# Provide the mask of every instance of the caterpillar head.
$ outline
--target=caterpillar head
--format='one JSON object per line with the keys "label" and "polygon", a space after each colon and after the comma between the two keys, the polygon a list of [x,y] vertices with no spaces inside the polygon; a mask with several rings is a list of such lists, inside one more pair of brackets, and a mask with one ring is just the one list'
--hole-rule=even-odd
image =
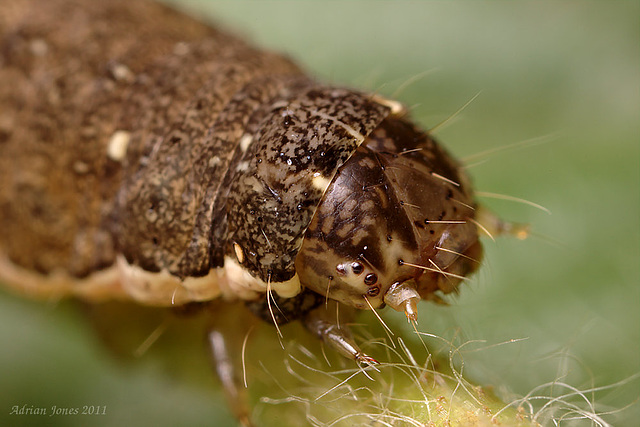
{"label": "caterpillar head", "polygon": [[375,130],[340,169],[326,191],[305,234],[302,247],[296,258],[296,270],[303,285],[320,294],[357,308],[377,308],[387,304],[400,311],[404,311],[410,319],[416,320],[418,299],[435,299],[434,291],[451,292],[465,276],[477,269],[482,253],[475,218],[475,204],[468,179],[460,165],[428,136],[406,121],[398,118],[388,118]]}

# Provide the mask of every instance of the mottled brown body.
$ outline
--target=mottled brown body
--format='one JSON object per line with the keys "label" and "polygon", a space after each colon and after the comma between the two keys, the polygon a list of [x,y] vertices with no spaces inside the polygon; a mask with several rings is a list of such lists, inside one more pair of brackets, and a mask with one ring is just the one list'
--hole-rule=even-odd
{"label": "mottled brown body", "polygon": [[[105,155],[108,142],[124,112],[123,104],[135,97],[133,87],[135,76],[147,69],[160,56],[172,52],[179,41],[191,41],[218,36],[217,32],[188,18],[178,17],[171,11],[155,4],[135,2],[130,9],[121,7],[126,2],[40,1],[19,0],[5,3],[0,8],[0,133],[0,222],[0,241],[3,249],[16,264],[45,274],[60,268],[80,277],[113,263],[115,254],[113,237],[106,226],[124,170],[123,166]],[[174,116],[182,113],[177,100]],[[150,14],[161,19],[143,19]],[[171,121],[170,116],[157,119]]]}
{"label": "mottled brown body", "polygon": [[355,91],[323,85],[303,75],[297,66],[282,56],[257,50],[239,40],[157,4],[147,2],[56,0],[52,1],[18,0],[0,9],[0,136],[0,277],[16,288],[41,296],[78,296],[96,299],[125,298],[151,305],[176,305],[221,297],[259,300],[266,311],[265,294],[274,289],[280,305],[292,308],[286,318],[302,316],[321,301],[310,292],[359,308],[380,307],[386,303],[412,314],[416,299],[429,299],[435,291],[451,292],[465,275],[476,269],[481,254],[475,220],[475,204],[468,180],[460,165],[423,132],[411,125],[398,103]]}
{"label": "mottled brown body", "polygon": [[[262,75],[298,74],[297,68],[282,57],[257,52],[243,43],[157,4],[142,2],[49,2],[17,1],[2,8],[2,98],[2,135],[0,209],[3,226],[0,240],[14,263],[44,273],[61,268],[79,278],[113,263],[117,245],[130,260],[153,272],[165,268],[183,277],[200,273],[209,263],[209,229],[203,229],[200,211],[215,203],[216,191],[206,191],[208,182],[219,183],[229,167],[230,141],[246,126],[247,111],[226,111],[226,117],[218,117],[222,109],[249,82],[268,85]],[[117,129],[132,132],[126,158],[119,162],[106,156],[109,140]],[[224,160],[207,168],[213,154]],[[213,265],[222,265],[219,247]],[[262,89],[255,97],[274,95]],[[215,137],[206,134],[215,122]],[[238,110],[252,108],[246,101]],[[256,99],[253,104],[263,105],[264,100]],[[121,238],[114,243],[114,234]]]}
{"label": "mottled brown body", "polygon": [[[43,298],[78,297],[93,300],[125,299],[152,306],[175,306],[221,298],[246,300],[249,310],[276,325],[300,318],[308,329],[346,356],[364,364],[378,363],[360,350],[345,326],[352,308],[378,308],[387,304],[417,322],[417,301],[455,290],[458,283],[477,268],[481,255],[473,193],[464,170],[441,146],[407,119],[403,106],[377,96],[317,83],[286,58],[257,49],[166,7],[145,1],[19,0],[0,6],[0,279],[18,291]],[[224,342],[224,319],[216,319],[207,334],[220,378],[240,421],[250,423],[233,370],[233,355]]]}

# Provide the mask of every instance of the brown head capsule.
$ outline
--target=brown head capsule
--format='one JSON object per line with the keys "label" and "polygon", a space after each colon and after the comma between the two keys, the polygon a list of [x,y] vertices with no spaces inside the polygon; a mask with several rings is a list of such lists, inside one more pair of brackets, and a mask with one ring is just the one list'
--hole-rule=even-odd
{"label": "brown head capsule", "polygon": [[[305,235],[302,247],[295,262],[301,283],[317,292],[357,308],[380,307],[386,303],[397,310],[404,311],[410,319],[416,320],[417,300],[432,298],[435,291],[452,292],[458,283],[477,268],[482,254],[475,218],[476,205],[468,178],[458,163],[427,134],[419,130],[404,118],[388,117],[379,125],[341,168],[327,189]],[[336,270],[343,273],[327,280]],[[370,290],[374,282],[379,292]]]}

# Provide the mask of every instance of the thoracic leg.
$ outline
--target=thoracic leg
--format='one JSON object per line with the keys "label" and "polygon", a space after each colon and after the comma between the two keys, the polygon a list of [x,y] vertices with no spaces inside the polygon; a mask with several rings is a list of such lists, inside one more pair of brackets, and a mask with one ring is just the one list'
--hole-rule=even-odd
{"label": "thoracic leg", "polygon": [[333,301],[329,301],[327,305],[322,305],[307,313],[302,320],[306,328],[340,353],[348,358],[352,359],[359,363],[367,365],[377,364],[377,361],[363,352],[355,342],[349,329],[346,324],[352,316],[352,310],[342,306],[340,315],[336,309],[337,302]]}
{"label": "thoracic leg", "polygon": [[275,294],[271,294],[271,304],[267,304],[267,299],[248,302],[247,307],[257,316],[269,323],[275,323],[281,325],[295,319],[300,319],[307,329],[343,355],[359,363],[371,365],[379,362],[363,353],[355,342],[346,324],[352,320],[354,309],[342,305],[338,311],[337,302],[332,300],[326,301],[325,297],[309,290],[304,290],[294,298],[282,298]]}

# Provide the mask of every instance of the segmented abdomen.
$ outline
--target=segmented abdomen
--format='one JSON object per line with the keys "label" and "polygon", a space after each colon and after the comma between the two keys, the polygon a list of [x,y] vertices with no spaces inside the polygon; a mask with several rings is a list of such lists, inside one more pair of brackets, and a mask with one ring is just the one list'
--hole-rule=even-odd
{"label": "segmented abdomen", "polygon": [[[0,50],[0,114],[2,126],[2,142],[0,146],[0,220],[4,225],[0,232],[1,247],[15,264],[46,274],[60,268],[80,278],[113,263],[115,254],[113,238],[105,226],[121,177],[127,173],[125,162],[114,152],[107,156],[109,140],[116,131],[123,113],[132,111],[123,108],[142,95],[135,93],[138,79],[164,62],[167,73],[173,58],[173,72],[167,75],[164,87],[155,88],[170,95],[167,87],[173,78],[181,82],[194,71],[190,55],[183,55],[185,68],[177,62],[179,42],[206,39],[221,40],[219,33],[188,18],[173,16],[173,12],[155,4],[131,1],[127,8],[122,7],[125,2],[50,1],[46,2],[20,0],[3,6],[0,10],[1,45]],[[165,120],[174,121],[184,114],[184,106],[194,90],[172,84],[171,108],[166,110]],[[132,142],[130,152],[143,150],[144,141]]]}

